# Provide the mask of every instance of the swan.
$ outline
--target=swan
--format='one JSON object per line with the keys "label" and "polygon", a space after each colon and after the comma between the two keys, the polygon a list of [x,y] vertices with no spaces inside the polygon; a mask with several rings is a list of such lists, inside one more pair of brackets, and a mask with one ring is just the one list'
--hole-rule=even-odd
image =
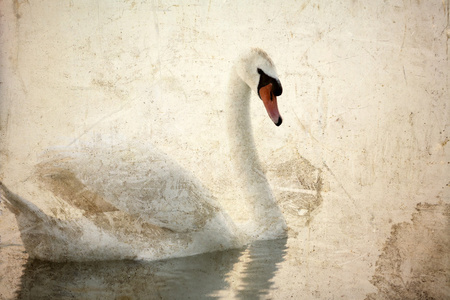
{"label": "swan", "polygon": [[[76,151],[70,150],[49,151],[48,157],[38,164],[28,179],[14,186],[15,192],[0,183],[2,197],[16,216],[23,241],[30,258],[53,261],[72,261],[134,259],[156,260],[240,247],[252,241],[282,238],[286,237],[286,223],[273,195],[258,158],[253,136],[249,110],[252,90],[261,99],[270,118],[277,127],[282,123],[276,99],[282,94],[282,87],[273,62],[263,50],[254,48],[241,55],[235,62],[230,73],[226,106],[230,156],[234,166],[233,181],[242,196],[234,205],[247,207],[251,214],[244,223],[236,222],[211,193],[199,181],[164,154],[147,143],[140,144],[131,148],[120,144],[83,146]],[[33,203],[44,203],[42,208]]]}

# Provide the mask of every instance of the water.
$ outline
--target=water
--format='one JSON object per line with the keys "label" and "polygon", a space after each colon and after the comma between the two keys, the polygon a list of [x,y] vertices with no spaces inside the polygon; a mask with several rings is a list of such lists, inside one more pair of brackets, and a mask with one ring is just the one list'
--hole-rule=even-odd
{"label": "water", "polygon": [[245,248],[204,254],[188,257],[153,262],[135,261],[120,261],[71,263],[54,263],[38,261],[29,261],[25,266],[17,299],[174,299],[219,299],[232,297],[238,299],[257,299],[269,292],[273,287],[273,279],[278,270],[280,264],[284,261],[287,248],[285,239],[269,241],[258,241]]}

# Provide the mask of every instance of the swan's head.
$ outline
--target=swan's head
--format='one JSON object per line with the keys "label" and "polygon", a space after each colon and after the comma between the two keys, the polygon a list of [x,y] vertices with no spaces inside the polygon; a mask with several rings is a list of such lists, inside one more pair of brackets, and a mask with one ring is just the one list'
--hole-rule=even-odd
{"label": "swan's head", "polygon": [[254,48],[240,58],[236,65],[236,72],[242,79],[260,98],[262,100],[271,120],[278,126],[283,122],[279,112],[277,104],[277,96],[282,95],[282,86],[277,74],[276,69],[272,61],[264,50]]}

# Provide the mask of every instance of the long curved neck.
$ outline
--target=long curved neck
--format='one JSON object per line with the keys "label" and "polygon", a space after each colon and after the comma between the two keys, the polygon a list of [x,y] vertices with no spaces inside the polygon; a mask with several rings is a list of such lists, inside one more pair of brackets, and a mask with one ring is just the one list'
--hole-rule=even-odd
{"label": "long curved neck", "polygon": [[227,125],[229,140],[230,153],[236,173],[237,184],[244,194],[245,199],[253,213],[253,218],[257,226],[271,237],[277,235],[285,229],[279,229],[285,226],[283,217],[276,203],[268,182],[263,172],[257,153],[254,141],[250,116],[250,95],[251,91],[247,84],[239,77],[233,68],[230,76],[227,108],[228,112]]}
{"label": "long curved neck", "polygon": [[247,84],[241,80],[233,69],[230,78],[227,110],[228,112],[227,125],[230,147],[230,152],[237,174],[240,178],[245,180],[247,186],[257,173],[262,174],[262,169],[258,157],[254,141],[250,116],[250,95],[251,91]]}

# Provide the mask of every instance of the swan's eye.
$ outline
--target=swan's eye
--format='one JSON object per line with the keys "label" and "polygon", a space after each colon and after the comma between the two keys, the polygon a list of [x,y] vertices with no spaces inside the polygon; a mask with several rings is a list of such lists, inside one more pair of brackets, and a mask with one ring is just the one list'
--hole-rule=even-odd
{"label": "swan's eye", "polygon": [[268,75],[262,70],[259,68],[257,68],[257,72],[260,74],[260,78],[258,86],[258,90],[259,92],[260,88],[269,84],[272,83],[273,87],[273,89],[272,91],[274,96],[280,96],[282,93],[282,88],[281,84],[279,80],[272,77]]}

